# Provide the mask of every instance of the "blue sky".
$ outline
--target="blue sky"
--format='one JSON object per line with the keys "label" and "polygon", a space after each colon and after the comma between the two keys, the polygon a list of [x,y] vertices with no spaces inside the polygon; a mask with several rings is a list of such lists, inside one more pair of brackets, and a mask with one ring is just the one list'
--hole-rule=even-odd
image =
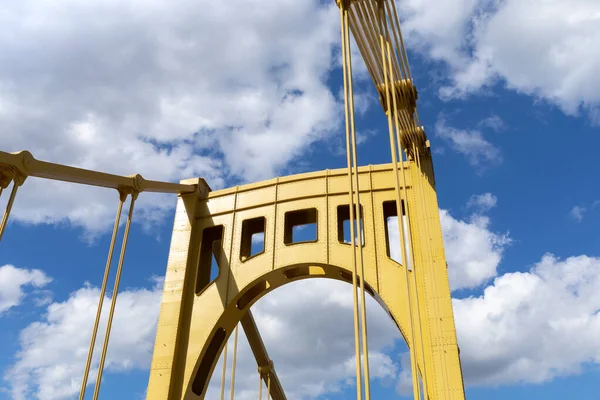
{"label": "blue sky", "polygon": [[[596,184],[596,149],[600,144],[600,56],[592,50],[600,47],[600,7],[595,0],[562,1],[410,0],[398,2],[414,80],[419,92],[418,112],[432,145],[441,219],[453,293],[455,313],[468,399],[595,397],[600,359],[600,255],[597,250],[600,194]],[[196,2],[133,1],[95,0],[84,3],[62,0],[55,6],[30,1],[4,7],[0,22],[6,28],[0,35],[0,150],[7,151],[30,150],[36,158],[126,175],[138,172],[148,179],[177,180],[202,175],[214,189],[280,175],[345,166],[339,59],[339,15],[330,2]],[[117,202],[116,193],[30,179],[18,195],[11,221],[0,246],[0,399],[71,399],[78,392]],[[287,392],[299,399],[340,399],[353,397],[352,295],[348,285],[323,281],[294,283],[265,297],[254,308],[255,316]],[[173,196],[142,195],[136,209],[101,396],[118,399],[144,398],[175,204]],[[392,323],[376,303],[368,302],[373,383],[375,398],[401,398],[407,389],[406,349]],[[355,55],[360,165],[389,162],[387,124],[365,71]],[[242,334],[236,398],[256,398],[255,367]],[[219,376],[210,383],[213,395],[219,384]]]}

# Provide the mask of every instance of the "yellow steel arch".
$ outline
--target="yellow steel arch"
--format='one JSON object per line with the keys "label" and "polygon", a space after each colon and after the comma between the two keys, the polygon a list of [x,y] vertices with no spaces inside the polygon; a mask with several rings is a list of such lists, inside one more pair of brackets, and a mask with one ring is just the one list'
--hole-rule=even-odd
{"label": "yellow steel arch", "polygon": [[[180,195],[177,208],[147,395],[147,399],[193,399],[204,398],[210,377],[226,340],[254,302],[270,291],[288,282],[309,277],[324,277],[352,281],[351,246],[343,241],[342,225],[349,211],[346,169],[295,175],[212,192],[201,180],[198,193]],[[418,269],[415,280],[406,278],[404,267],[390,258],[386,218],[396,214],[393,164],[361,167],[359,171],[362,216],[364,222],[365,288],[384,304],[399,327],[411,351],[417,347],[418,370],[427,370],[427,399],[464,399],[462,378],[430,156],[427,150],[420,158],[420,169],[413,160],[404,163],[414,250],[412,256]],[[316,223],[316,241],[294,243],[293,227],[304,223]],[[407,292],[413,297],[412,312],[421,315],[422,327],[411,337]],[[264,231],[264,251],[252,257],[249,252],[251,235]],[[220,272],[214,281],[209,282],[212,255],[217,258]],[[430,257],[424,256],[425,249],[432,252]],[[183,181],[187,184],[199,182]]]}

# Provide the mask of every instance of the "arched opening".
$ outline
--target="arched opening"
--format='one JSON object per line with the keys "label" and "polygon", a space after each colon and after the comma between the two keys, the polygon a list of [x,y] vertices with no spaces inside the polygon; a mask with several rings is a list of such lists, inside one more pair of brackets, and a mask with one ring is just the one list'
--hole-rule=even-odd
{"label": "arched opening", "polygon": [[[209,337],[201,353],[187,389],[188,398],[217,398],[221,388],[222,366],[222,352],[240,319],[251,308],[267,349],[285,390],[311,397],[321,391],[334,391],[338,388],[352,387],[354,380],[354,347],[352,285],[352,275],[345,269],[330,265],[298,264],[275,270],[254,281],[240,292],[221,316]],[[410,364],[407,357],[392,357],[383,350],[392,350],[397,354],[407,352],[406,335],[389,308],[367,282],[364,289],[369,295],[366,300],[369,335],[369,359],[373,366],[371,370],[371,381],[382,378],[386,380],[388,392],[394,393],[397,385],[390,385],[390,380],[397,381],[402,370],[404,380],[408,376],[410,388]],[[238,372],[235,379],[236,393],[250,396],[247,391],[254,393],[258,391],[256,362],[249,350],[248,343],[240,328],[238,355]],[[233,340],[229,340],[226,387],[226,394],[229,394],[233,345]],[[312,382],[307,373],[306,363],[314,363],[312,371],[321,371],[322,381]],[[298,385],[299,375],[304,375],[305,384]],[[332,363],[336,363],[337,375],[331,373]],[[285,290],[274,290],[285,286]]]}

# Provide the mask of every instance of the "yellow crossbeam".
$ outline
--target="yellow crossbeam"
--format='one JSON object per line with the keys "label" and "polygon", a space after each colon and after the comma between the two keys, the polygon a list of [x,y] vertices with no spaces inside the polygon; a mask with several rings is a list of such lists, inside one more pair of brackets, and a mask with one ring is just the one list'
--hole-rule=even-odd
{"label": "yellow crossbeam", "polygon": [[189,193],[196,191],[196,186],[176,183],[148,180],[137,174],[129,176],[122,176],[79,168],[38,160],[28,151],[23,151],[16,153],[9,153],[0,151],[0,184],[8,186],[10,180],[15,179],[15,175],[23,179],[29,176],[88,185],[115,189],[129,193],[134,192]]}
{"label": "yellow crossbeam", "polygon": [[287,400],[276,372],[272,366],[272,362],[269,356],[257,326],[250,310],[241,318],[241,323],[255,358],[259,367],[267,367],[271,366],[269,370],[269,374],[262,375],[265,384],[269,385],[268,377],[270,373],[270,394],[273,400]]}

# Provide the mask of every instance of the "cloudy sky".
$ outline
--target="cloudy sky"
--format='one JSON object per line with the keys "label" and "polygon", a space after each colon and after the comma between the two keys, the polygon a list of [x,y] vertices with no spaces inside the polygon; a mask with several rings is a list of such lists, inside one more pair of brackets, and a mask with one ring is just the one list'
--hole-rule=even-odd
{"label": "cloudy sky", "polygon": [[[419,100],[420,117],[431,140],[461,356],[468,399],[598,398],[594,383],[600,378],[600,263],[599,242],[600,196],[596,148],[600,145],[600,5],[596,0],[398,0],[398,4]],[[142,173],[146,178],[172,181],[201,175],[214,189],[292,173],[345,166],[338,13],[333,1],[87,0],[4,0],[0,8],[0,150],[30,150],[37,158],[121,174]],[[116,193],[30,179],[20,192],[0,250],[0,399],[73,399],[82,375],[117,199]],[[288,285],[261,299],[253,311],[289,399],[341,399],[353,397],[352,287],[344,283],[315,280]],[[101,395],[105,398],[140,399],[145,393],[175,204],[173,195],[142,195],[136,209]],[[402,398],[409,389],[406,348],[392,322],[376,303],[368,302],[373,391],[380,398]],[[360,164],[389,163],[387,123],[364,69],[357,60],[356,81]],[[258,380],[246,340],[241,334],[236,392],[239,399],[256,398]],[[220,376],[211,381],[212,396],[220,383]]]}

